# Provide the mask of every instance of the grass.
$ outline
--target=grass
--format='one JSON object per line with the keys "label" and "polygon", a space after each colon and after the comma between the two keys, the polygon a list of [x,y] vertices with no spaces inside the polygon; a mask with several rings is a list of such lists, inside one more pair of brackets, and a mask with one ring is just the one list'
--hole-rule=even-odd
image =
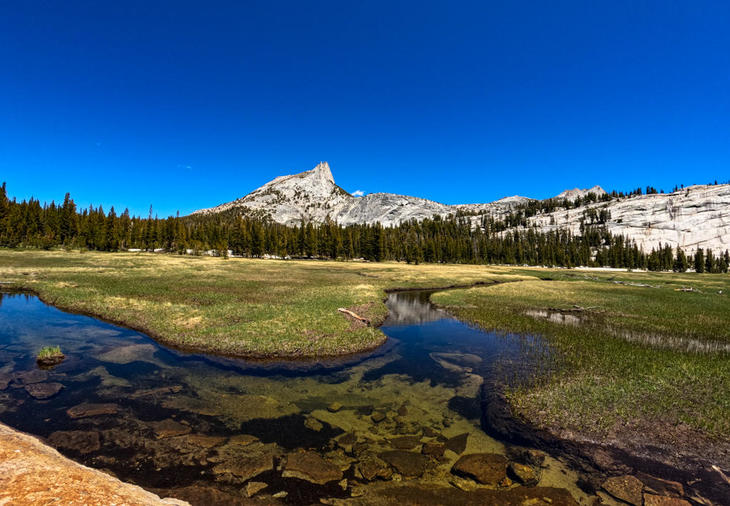
{"label": "grass", "polygon": [[[506,281],[518,282],[439,292],[432,299],[463,318],[490,329],[545,336],[553,349],[550,372],[532,384],[510,390],[509,399],[517,413],[537,425],[564,434],[579,434],[604,440],[653,434],[659,443],[674,445],[688,437],[687,445],[706,437],[727,443],[730,427],[730,353],[709,351],[730,345],[730,276],[658,273],[621,273],[573,270],[479,266],[230,259],[147,254],[0,250],[0,280],[13,288],[31,290],[61,308],[95,315],[146,332],[167,345],[207,352],[241,356],[326,356],[357,352],[377,347],[385,338],[377,328],[354,323],[336,310],[343,306],[376,322],[385,317],[385,289],[439,287]],[[582,319],[576,327],[527,314],[537,310],[547,314],[563,313]]]}
{"label": "grass", "polygon": [[39,352],[37,356],[37,360],[41,361],[58,358],[63,356],[63,355],[59,346],[44,346]]}
{"label": "grass", "polygon": [[[730,347],[730,276],[652,273],[616,273],[557,270],[539,272],[529,269],[537,278],[523,282],[443,292],[434,295],[433,300],[459,316],[477,323],[484,328],[543,335],[557,351],[558,368],[531,385],[509,391],[510,402],[520,415],[543,428],[601,439],[642,438],[646,433],[658,436],[661,443],[673,445],[690,434],[727,441],[730,433]],[[568,314],[581,320],[576,326],[532,315]],[[691,287],[696,291],[679,291]]]}
{"label": "grass", "polygon": [[146,332],[165,344],[193,350],[239,356],[283,356],[294,357],[339,355],[371,349],[382,343],[386,337],[377,328],[354,323],[336,310],[341,307],[349,308],[376,323],[386,316],[385,289],[441,286],[523,278],[504,269],[479,266],[451,266],[299,261],[281,261],[161,255],[151,254],[0,250],[0,280],[16,288],[34,291],[47,301],[61,308],[90,314]]}

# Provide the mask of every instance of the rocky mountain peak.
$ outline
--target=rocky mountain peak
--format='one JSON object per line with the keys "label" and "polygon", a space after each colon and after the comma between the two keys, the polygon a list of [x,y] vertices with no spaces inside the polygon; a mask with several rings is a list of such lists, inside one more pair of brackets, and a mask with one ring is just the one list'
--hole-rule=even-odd
{"label": "rocky mountain peak", "polygon": [[318,164],[313,170],[313,174],[319,179],[330,183],[335,185],[335,182],[328,162],[324,161]]}
{"label": "rocky mountain peak", "polygon": [[607,193],[599,186],[597,185],[589,189],[585,189],[575,188],[571,190],[565,190],[554,198],[559,199],[574,200],[579,197],[583,198],[587,195],[592,193],[598,196],[601,196]]}

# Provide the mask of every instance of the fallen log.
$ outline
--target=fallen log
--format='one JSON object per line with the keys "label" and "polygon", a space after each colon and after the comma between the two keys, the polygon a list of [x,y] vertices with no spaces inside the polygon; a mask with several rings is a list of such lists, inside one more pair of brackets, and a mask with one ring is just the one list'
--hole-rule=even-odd
{"label": "fallen log", "polygon": [[367,319],[355,313],[354,312],[344,308],[338,308],[338,311],[343,313],[351,317],[364,323],[369,326],[371,322]]}

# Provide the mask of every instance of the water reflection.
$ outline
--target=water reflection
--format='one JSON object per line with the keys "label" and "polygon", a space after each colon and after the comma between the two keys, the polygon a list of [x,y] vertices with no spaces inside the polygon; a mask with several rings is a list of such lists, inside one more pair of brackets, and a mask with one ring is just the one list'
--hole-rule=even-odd
{"label": "water reflection", "polygon": [[[373,353],[340,361],[264,363],[183,353],[161,346],[142,334],[84,316],[62,312],[31,296],[6,294],[0,307],[0,421],[45,438],[62,452],[90,466],[110,470],[125,480],[203,505],[212,492],[232,504],[246,495],[250,481],[266,485],[255,493],[295,505],[360,495],[363,488],[404,478],[450,487],[456,478],[449,470],[462,453],[506,453],[506,447],[480,430],[479,391],[486,377],[503,373],[504,364],[523,364],[524,339],[485,332],[463,323],[432,307],[425,293],[390,294],[388,304],[391,314],[382,330],[390,337],[388,345]],[[575,485],[576,475],[548,457],[546,469],[540,469],[541,485],[562,487],[578,498],[583,497]],[[38,371],[34,355],[45,345],[60,346],[67,359],[51,371]]]}

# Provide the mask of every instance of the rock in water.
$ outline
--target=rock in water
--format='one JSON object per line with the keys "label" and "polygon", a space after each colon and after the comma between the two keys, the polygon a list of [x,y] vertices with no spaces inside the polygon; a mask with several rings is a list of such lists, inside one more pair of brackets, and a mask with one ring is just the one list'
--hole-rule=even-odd
{"label": "rock in water", "polygon": [[425,471],[428,461],[427,457],[421,454],[412,452],[396,450],[379,453],[378,457],[389,464],[399,473],[405,477],[413,478],[422,476]]}
{"label": "rock in water", "polygon": [[75,419],[96,416],[116,414],[119,410],[119,406],[112,403],[104,403],[100,404],[90,403],[82,403],[67,410],[66,413],[70,418]]}
{"label": "rock in water", "polygon": [[41,400],[50,398],[58,394],[63,387],[62,383],[35,383],[24,386],[25,390],[33,397]]}
{"label": "rock in water", "polygon": [[501,481],[506,477],[508,461],[506,457],[498,454],[481,453],[479,454],[471,454],[462,456],[452,467],[452,473],[471,478],[482,484],[493,486],[498,486]]}
{"label": "rock in water", "polygon": [[298,478],[313,483],[321,485],[335,481],[340,481],[343,475],[341,470],[334,465],[322,458],[318,453],[307,451],[305,452],[291,453],[287,457],[282,474],[283,478]]}
{"label": "rock in water", "polygon": [[47,438],[50,444],[57,448],[76,451],[82,454],[90,453],[99,450],[101,446],[100,441],[99,433],[95,431],[55,431]]}
{"label": "rock in water", "polygon": [[156,439],[160,439],[187,434],[191,432],[191,428],[187,425],[175,421],[171,419],[165,419],[165,420],[149,423],[155,434]]}
{"label": "rock in water", "polygon": [[538,472],[532,467],[519,463],[513,462],[509,464],[509,470],[512,476],[520,483],[526,486],[534,486],[539,482],[540,476]]}
{"label": "rock in water", "polygon": [[622,476],[608,478],[601,487],[612,496],[620,500],[635,506],[642,506],[643,502],[642,494],[644,486],[642,482],[634,476],[626,475]]}

